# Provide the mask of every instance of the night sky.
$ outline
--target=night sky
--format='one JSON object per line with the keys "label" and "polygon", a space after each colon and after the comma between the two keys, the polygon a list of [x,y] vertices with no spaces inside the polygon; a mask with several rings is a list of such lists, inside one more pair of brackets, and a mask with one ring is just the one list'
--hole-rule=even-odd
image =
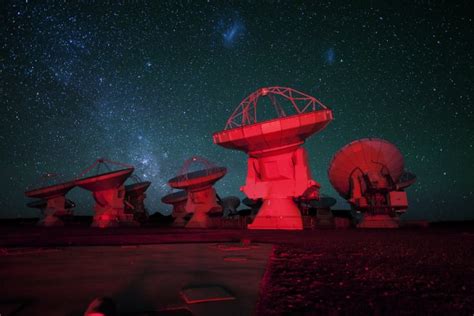
{"label": "night sky", "polygon": [[[314,179],[322,184],[321,192],[336,197],[327,177],[329,161],[337,150],[354,139],[378,136],[394,143],[405,156],[406,168],[418,176],[418,182],[407,190],[410,206],[405,219],[449,220],[474,218],[474,134],[473,129],[474,27],[467,1],[454,5],[449,1],[358,1],[357,5],[344,1],[209,1],[175,2],[134,0],[104,1],[31,1],[5,2],[1,5],[0,104],[1,193],[0,212],[1,217],[34,216],[39,212],[25,207],[24,188],[40,184],[43,173],[58,173],[70,180],[100,157],[135,165],[141,179],[153,181],[148,193],[147,205],[151,212],[167,212],[170,208],[158,202],[169,190],[165,182],[177,174],[185,160],[194,155],[203,156],[216,164],[228,167],[230,173],[216,185],[220,196],[240,194],[239,187],[245,183],[246,154],[213,145],[211,133],[221,130],[233,110],[248,94],[264,86],[288,86],[316,97],[333,110],[335,119],[322,133],[312,136],[306,143]],[[67,196],[77,202],[76,214],[92,214],[92,199],[89,192],[76,188]],[[349,207],[338,196],[340,209]]]}

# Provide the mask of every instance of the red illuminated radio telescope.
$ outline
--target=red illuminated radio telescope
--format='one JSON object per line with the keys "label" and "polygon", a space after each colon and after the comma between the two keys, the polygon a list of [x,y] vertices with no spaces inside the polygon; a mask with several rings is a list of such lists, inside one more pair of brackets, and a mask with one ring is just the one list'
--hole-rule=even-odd
{"label": "red illuminated radio telescope", "polygon": [[[218,204],[216,192],[213,185],[227,173],[226,167],[217,167],[205,159],[200,157],[193,157],[185,162],[180,172],[180,175],[168,181],[170,187],[187,191],[187,197],[185,209],[187,213],[193,213],[193,215],[186,225],[186,228],[205,228],[209,227],[210,223],[208,216],[211,213],[221,211],[222,207]],[[189,172],[189,167],[195,163],[199,163],[205,167],[205,169]]]}
{"label": "red illuminated radio telescope", "polygon": [[134,178],[132,179],[136,182],[125,186],[125,197],[124,201],[125,207],[125,212],[133,215],[134,220],[140,223],[144,223],[148,219],[149,215],[147,210],[145,206],[146,193],[145,193],[151,184],[151,181],[142,181],[137,175],[133,175],[129,178]]}
{"label": "red illuminated radio telescope", "polygon": [[67,215],[72,215],[71,209],[75,206],[73,202],[65,198],[65,196],[75,185],[74,180],[62,183],[56,184],[26,191],[25,196],[32,198],[38,198],[39,200],[28,203],[29,207],[41,209],[43,217],[38,221],[37,225],[40,226],[50,227],[55,226],[63,226],[64,224],[60,217]]}
{"label": "red illuminated radio telescope", "polygon": [[[76,180],[76,185],[92,192],[95,203],[92,227],[99,227],[103,228],[117,226],[134,226],[138,224],[134,219],[132,214],[126,214],[124,205],[125,191],[124,183],[129,176],[133,173],[134,169],[132,166],[104,159],[98,159],[89,167],[81,173],[80,177],[82,177],[96,168],[95,175]],[[107,163],[116,165],[126,168],[120,170],[112,171]],[[105,166],[109,172],[101,173],[100,166]]]}
{"label": "red illuminated radio telescope", "polygon": [[178,227],[183,227],[187,224],[186,216],[187,214],[186,209],[187,199],[187,195],[186,191],[178,191],[165,195],[161,200],[163,203],[172,205],[173,207],[172,213],[174,217],[173,226]]}
{"label": "red illuminated radio telescope", "polygon": [[328,171],[330,182],[339,194],[348,201],[352,208],[359,212],[363,213],[363,217],[358,226],[364,228],[394,228],[399,226],[398,216],[406,211],[408,205],[407,196],[404,189],[416,181],[415,175],[404,171],[404,159],[397,147],[385,140],[374,138],[367,138],[354,141],[345,146],[334,155]]}
{"label": "red illuminated radio telescope", "polygon": [[[223,131],[214,133],[213,138],[215,144],[228,148],[242,151],[248,153],[248,166],[246,184],[241,189],[250,199],[263,199],[263,204],[251,225],[247,225],[249,229],[276,229],[299,230],[303,229],[302,216],[293,199],[305,196],[310,191],[312,196],[307,198],[318,199],[319,189],[319,184],[311,178],[306,152],[302,145],[308,137],[323,130],[333,118],[332,111],[315,98],[306,94],[290,88],[280,87],[270,87],[257,90],[242,101],[229,118]],[[265,97],[269,99],[276,112],[277,118],[272,119],[261,122],[257,122],[257,110],[259,101]],[[280,104],[279,99],[291,104],[292,114],[287,114]]]}

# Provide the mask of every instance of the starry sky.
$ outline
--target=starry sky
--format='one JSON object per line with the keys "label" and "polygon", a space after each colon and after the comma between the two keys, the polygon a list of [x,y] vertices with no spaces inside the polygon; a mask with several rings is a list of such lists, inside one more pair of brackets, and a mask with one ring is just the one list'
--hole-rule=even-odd
{"label": "starry sky", "polygon": [[[335,120],[322,132],[308,139],[306,143],[314,179],[322,184],[321,192],[338,198],[338,208],[348,207],[332,188],[327,177],[329,161],[337,150],[354,139],[379,136],[397,145],[405,157],[407,170],[417,173],[418,182],[408,189],[410,207],[404,218],[438,220],[474,219],[474,206],[473,55],[474,26],[467,2],[435,1],[348,1],[145,1],[141,0],[95,1],[6,1],[1,5],[0,98],[1,199],[0,212],[1,217],[36,216],[38,211],[26,208],[25,188],[39,185],[45,173],[56,173],[70,180],[100,157],[134,165],[138,176],[153,183],[148,191],[147,206],[151,212],[168,212],[170,207],[160,204],[160,198],[169,191],[166,181],[178,173],[184,161],[194,155],[202,156],[218,165],[226,166],[229,171],[216,187],[221,196],[240,194],[239,187],[245,183],[246,154],[213,145],[212,133],[221,130],[234,109],[248,94],[264,86],[288,86],[316,97],[333,110]],[[76,188],[67,196],[77,202],[76,214],[92,214],[92,199],[89,192]]]}

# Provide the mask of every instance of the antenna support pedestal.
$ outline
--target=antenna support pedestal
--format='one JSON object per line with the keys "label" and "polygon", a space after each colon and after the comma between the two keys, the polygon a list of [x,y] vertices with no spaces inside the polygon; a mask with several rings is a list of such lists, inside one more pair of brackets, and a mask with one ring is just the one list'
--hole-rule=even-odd
{"label": "antenna support pedestal", "polygon": [[123,185],[117,188],[112,188],[107,190],[97,191],[93,192],[93,196],[96,202],[94,209],[95,211],[93,219],[92,227],[104,228],[122,226],[138,226],[138,222],[134,220],[133,214],[126,214],[124,208],[124,202],[125,190]]}
{"label": "antenna support pedestal", "polygon": [[59,217],[67,215],[72,215],[72,211],[66,208],[66,199],[64,195],[60,195],[52,198],[48,198],[46,202],[46,207],[43,212],[44,215],[45,216],[38,221],[37,226],[48,227],[57,227],[64,226],[64,222]]}
{"label": "antenna support pedestal", "polygon": [[288,149],[291,151],[262,157],[248,157],[248,169],[246,185],[241,190],[248,196],[253,199],[263,198],[263,204],[256,216],[253,223],[248,226],[249,229],[266,229],[299,230],[303,230],[302,218],[301,214],[293,198],[301,196],[309,188],[315,186],[320,187],[315,181],[311,179],[311,173],[309,168],[305,149],[301,147]]}
{"label": "antenna support pedestal", "polygon": [[361,221],[357,224],[358,229],[359,228],[398,228],[399,226],[399,221],[398,217],[393,217],[386,214],[379,214],[373,215],[365,214]]}
{"label": "antenna support pedestal", "polygon": [[263,204],[253,222],[248,225],[248,229],[258,229],[262,230],[267,229],[290,230],[303,230],[303,225],[302,218],[298,208],[291,197],[286,198],[271,198],[263,200]]}
{"label": "antenna support pedestal", "polygon": [[93,197],[96,203],[94,209],[94,214],[92,227],[96,227],[103,228],[121,226],[137,226],[138,224],[134,219],[134,215],[125,213],[125,191],[124,182],[133,172],[135,168],[131,168],[123,169],[76,180],[76,185],[92,192]]}
{"label": "antenna support pedestal", "polygon": [[206,228],[210,226],[210,222],[208,214],[209,211],[218,208],[222,208],[218,204],[216,198],[216,190],[211,186],[202,189],[189,191],[188,192],[188,197],[185,209],[187,213],[192,213],[194,214],[186,225],[186,228]]}

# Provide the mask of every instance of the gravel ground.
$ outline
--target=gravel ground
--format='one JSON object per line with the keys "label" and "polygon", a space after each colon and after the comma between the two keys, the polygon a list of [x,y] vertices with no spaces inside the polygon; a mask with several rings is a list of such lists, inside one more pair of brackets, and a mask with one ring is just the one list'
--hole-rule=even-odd
{"label": "gravel ground", "polygon": [[296,314],[309,315],[421,315],[474,315],[474,234],[470,232],[447,232],[415,231],[367,231],[332,234],[317,241],[311,240],[298,243],[283,243],[276,245],[261,283],[260,298],[257,308],[258,315]]}
{"label": "gravel ground", "polygon": [[[474,315],[474,225],[439,225],[428,228],[385,230],[358,230],[258,231],[213,229],[209,230],[199,229],[194,230],[159,228],[130,228],[103,230],[84,227],[68,227],[53,229],[30,227],[0,227],[0,260],[3,252],[26,251],[30,248],[49,247],[99,245],[135,245],[173,243],[236,242],[240,241],[273,244],[274,250],[260,285],[260,298],[255,311],[260,315],[292,314],[303,315],[414,315]],[[18,249],[11,247],[27,247]]]}

